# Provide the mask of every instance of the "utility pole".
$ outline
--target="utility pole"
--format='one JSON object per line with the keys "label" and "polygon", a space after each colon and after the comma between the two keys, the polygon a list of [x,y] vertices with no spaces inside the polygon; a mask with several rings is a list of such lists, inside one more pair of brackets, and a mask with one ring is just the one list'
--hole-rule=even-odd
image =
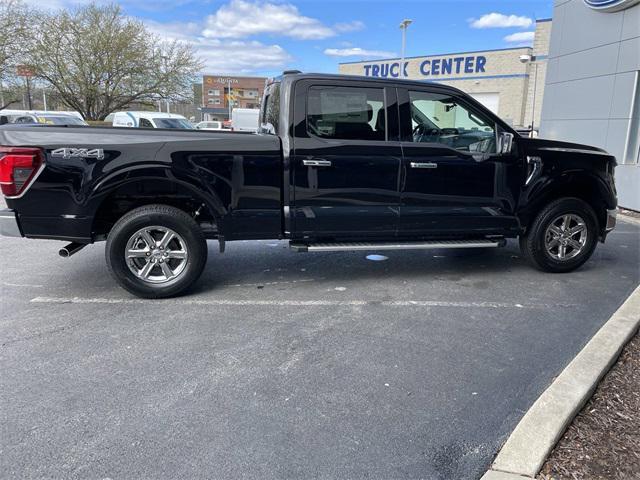
{"label": "utility pole", "polygon": [[[165,70],[165,74],[167,69],[168,58],[166,55],[161,55],[161,59],[162,58]],[[170,106],[169,99],[168,97],[164,100],[166,100],[166,105],[167,113],[170,113]]]}
{"label": "utility pole", "polygon": [[413,22],[411,19],[406,19],[401,22],[400,27],[402,34],[401,60],[400,69],[400,78],[406,78],[405,69],[405,61],[406,39],[406,34],[408,26]]}
{"label": "utility pole", "polygon": [[28,109],[31,110],[33,109],[32,105],[31,86],[30,76],[26,76],[27,95]]}
{"label": "utility pole", "polygon": [[46,111],[48,110],[47,105],[46,92],[44,86],[42,90],[43,99],[44,111]]}

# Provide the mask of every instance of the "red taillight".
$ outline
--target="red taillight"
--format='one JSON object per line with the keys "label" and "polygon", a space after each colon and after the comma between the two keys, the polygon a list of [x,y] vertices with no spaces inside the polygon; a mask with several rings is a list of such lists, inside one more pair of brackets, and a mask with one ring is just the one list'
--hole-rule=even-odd
{"label": "red taillight", "polygon": [[11,197],[20,195],[29,184],[44,163],[42,152],[40,149],[19,147],[0,147],[0,187],[4,196]]}

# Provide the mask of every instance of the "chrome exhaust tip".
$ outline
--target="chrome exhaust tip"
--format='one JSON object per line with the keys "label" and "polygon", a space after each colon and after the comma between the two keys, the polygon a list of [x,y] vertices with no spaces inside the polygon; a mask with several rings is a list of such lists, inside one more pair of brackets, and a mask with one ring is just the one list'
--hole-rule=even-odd
{"label": "chrome exhaust tip", "polygon": [[86,244],[78,243],[73,242],[64,247],[59,250],[59,255],[64,258],[68,258],[76,253],[82,249],[86,246]]}

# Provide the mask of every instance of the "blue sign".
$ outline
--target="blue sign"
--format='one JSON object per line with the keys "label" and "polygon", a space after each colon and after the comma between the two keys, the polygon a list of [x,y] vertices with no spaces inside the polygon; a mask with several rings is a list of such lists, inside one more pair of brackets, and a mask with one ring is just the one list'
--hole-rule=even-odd
{"label": "blue sign", "polygon": [[623,10],[640,3],[640,0],[584,0],[585,4],[593,9],[600,11],[609,12],[613,12]]}
{"label": "blue sign", "polygon": [[[444,58],[429,58],[421,62],[419,66],[419,71],[422,76],[427,77],[433,77],[464,74],[484,73],[487,61],[486,56],[460,56],[462,57]],[[400,62],[388,63],[374,63],[364,65],[365,76],[388,78],[388,77],[397,78],[402,76],[408,77],[407,69],[410,62],[404,61],[403,70],[404,75],[401,75],[401,71]]]}

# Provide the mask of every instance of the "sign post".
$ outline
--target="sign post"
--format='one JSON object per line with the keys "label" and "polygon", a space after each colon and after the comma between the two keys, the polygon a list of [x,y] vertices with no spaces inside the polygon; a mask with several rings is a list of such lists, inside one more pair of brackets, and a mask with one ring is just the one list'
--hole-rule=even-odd
{"label": "sign post", "polygon": [[232,119],[232,106],[231,83],[231,79],[228,79],[228,97],[227,95],[228,106],[229,114],[228,112],[230,122]]}
{"label": "sign post", "polygon": [[32,67],[25,65],[18,65],[16,69],[17,71],[17,75],[25,78],[26,84],[28,105],[28,109],[31,110],[33,109],[32,105],[31,88],[31,79],[34,75],[34,71]]}

